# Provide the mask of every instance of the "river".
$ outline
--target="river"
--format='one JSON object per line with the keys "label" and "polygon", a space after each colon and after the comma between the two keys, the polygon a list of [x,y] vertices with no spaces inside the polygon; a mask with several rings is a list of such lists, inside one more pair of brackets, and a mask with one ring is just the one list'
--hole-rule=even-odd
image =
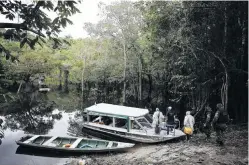
{"label": "river", "polygon": [[[51,153],[42,151],[23,148],[18,146],[15,141],[20,139],[25,133],[35,133],[33,128],[22,127],[22,123],[24,125],[21,121],[27,121],[28,119],[19,115],[18,118],[11,116],[0,116],[4,121],[3,125],[5,125],[4,132],[5,135],[0,146],[0,165],[45,165],[43,164],[50,165],[60,165],[65,163],[70,157],[62,155],[59,153]],[[32,118],[34,119],[33,124],[43,130],[39,131],[44,134],[56,136],[68,136],[68,128],[71,127],[69,122],[74,116],[76,112],[70,113],[63,112],[55,110],[50,114],[61,114],[59,118],[55,119],[50,116],[48,118],[47,116],[39,117],[33,115]],[[10,117],[13,122],[9,122]],[[42,120],[44,124],[40,124]],[[46,126],[49,127],[48,129],[45,128]],[[46,125],[46,123],[50,123],[48,124]],[[44,130],[48,130],[44,132]]]}

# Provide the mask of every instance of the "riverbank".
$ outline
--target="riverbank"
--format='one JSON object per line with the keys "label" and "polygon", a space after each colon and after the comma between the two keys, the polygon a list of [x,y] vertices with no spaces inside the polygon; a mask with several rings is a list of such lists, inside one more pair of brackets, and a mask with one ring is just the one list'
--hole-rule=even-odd
{"label": "riverbank", "polygon": [[94,155],[83,156],[79,159],[74,159],[67,164],[72,165],[77,165],[82,160],[86,161],[86,164],[93,165],[135,165],[174,165],[193,165],[197,164],[212,165],[243,165],[248,164],[248,132],[247,127],[239,128],[241,127],[231,127],[227,130],[226,139],[226,145],[222,147],[216,145],[215,140],[215,133],[212,134],[210,142],[205,140],[205,135],[200,133],[193,136],[189,143],[182,141],[162,144],[152,145],[145,145],[139,144],[127,152],[123,153],[108,154]]}

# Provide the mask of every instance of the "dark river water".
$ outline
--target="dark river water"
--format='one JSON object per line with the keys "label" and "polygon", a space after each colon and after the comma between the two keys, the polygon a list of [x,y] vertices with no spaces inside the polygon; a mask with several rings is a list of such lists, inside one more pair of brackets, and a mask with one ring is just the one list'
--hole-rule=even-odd
{"label": "dark river water", "polygon": [[[76,112],[71,113],[59,112],[58,110],[54,110],[50,115],[45,115],[45,116],[41,114],[37,115],[36,113],[28,117],[22,114],[18,114],[6,116],[0,116],[0,118],[4,119],[4,133],[5,135],[0,146],[0,165],[60,165],[64,164],[69,161],[72,156],[67,155],[63,155],[60,153],[52,153],[45,151],[34,150],[26,148],[20,147],[14,142],[19,139],[26,134],[45,134],[57,136],[69,136],[68,132],[69,128],[73,127],[72,123],[72,119],[74,118]],[[61,114],[57,118],[53,116],[54,112],[56,114]],[[29,119],[29,123],[24,123]]]}

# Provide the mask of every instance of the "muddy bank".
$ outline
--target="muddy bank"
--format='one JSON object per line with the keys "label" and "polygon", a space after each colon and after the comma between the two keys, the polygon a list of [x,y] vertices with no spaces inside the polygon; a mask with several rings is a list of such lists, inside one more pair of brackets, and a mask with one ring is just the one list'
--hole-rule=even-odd
{"label": "muddy bank", "polygon": [[86,164],[97,165],[128,165],[126,164],[135,165],[162,165],[166,164],[183,165],[189,164],[221,165],[241,165],[248,164],[248,133],[247,128],[239,129],[232,128],[227,131],[226,137],[226,145],[222,147],[216,145],[215,140],[215,133],[213,133],[210,141],[205,141],[205,135],[200,133],[194,136],[189,143],[182,141],[162,144],[152,145],[145,145],[139,144],[134,148],[130,149],[128,152],[111,154],[93,155],[82,156],[81,159],[74,159],[68,164],[73,165],[79,164],[79,160],[84,160]]}

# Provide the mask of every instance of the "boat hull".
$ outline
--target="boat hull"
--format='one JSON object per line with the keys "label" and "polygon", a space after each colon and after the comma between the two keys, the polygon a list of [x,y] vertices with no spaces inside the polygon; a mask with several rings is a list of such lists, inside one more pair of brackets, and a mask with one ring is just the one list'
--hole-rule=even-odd
{"label": "boat hull", "polygon": [[109,132],[96,128],[87,125],[83,125],[82,132],[95,137],[107,140],[113,140],[122,142],[135,143],[144,143],[151,144],[160,143],[168,141],[175,139],[179,139],[183,137],[184,136],[175,137],[161,138],[153,139],[149,137],[144,136],[142,137],[130,136],[126,136],[125,133],[120,133],[120,134],[116,132],[115,133]]}
{"label": "boat hull", "polygon": [[[59,152],[76,153],[90,153],[107,152],[111,152],[116,151],[116,152],[120,151],[124,151],[134,146],[134,144],[124,143],[116,142],[114,143],[118,143],[118,146],[116,148],[112,147],[108,148],[83,148],[85,149],[79,148],[70,148],[58,147],[43,145],[39,145],[31,143],[26,143],[20,140],[15,142],[17,143],[16,144],[22,147],[35,149],[46,150],[54,151]],[[105,140],[95,140],[98,141],[103,141]],[[110,141],[105,141],[107,142],[109,142]],[[112,142],[114,142],[113,140]]]}

